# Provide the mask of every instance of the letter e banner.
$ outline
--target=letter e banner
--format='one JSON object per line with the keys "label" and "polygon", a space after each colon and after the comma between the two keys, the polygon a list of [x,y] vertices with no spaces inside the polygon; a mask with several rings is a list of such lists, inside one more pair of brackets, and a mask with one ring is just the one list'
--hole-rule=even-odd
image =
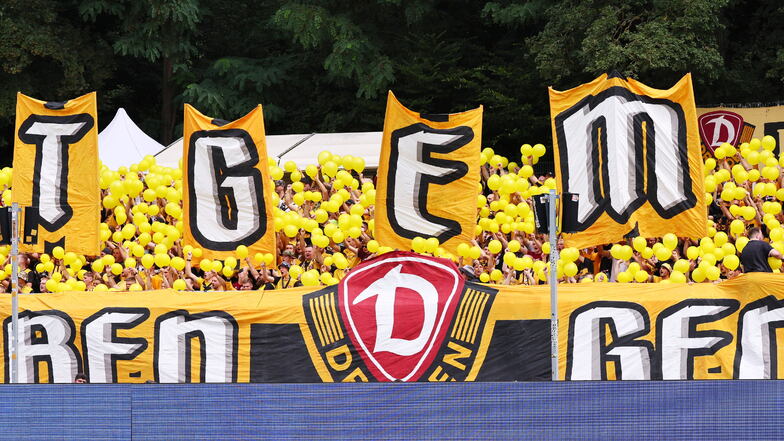
{"label": "letter e banner", "polygon": [[376,195],[375,235],[382,245],[405,250],[410,249],[411,239],[419,236],[424,238],[435,237],[446,250],[456,254],[457,244],[473,240],[476,220],[476,202],[481,139],[482,107],[464,112],[452,114],[421,114],[405,108],[390,91],[388,98],[378,173],[378,185]]}
{"label": "letter e banner", "polygon": [[205,116],[186,103],[184,117],[183,162],[184,244],[202,248],[204,258],[221,259],[234,255],[234,250],[240,245],[248,246],[250,255],[257,253],[275,253],[275,242],[271,193],[262,109],[260,105],[245,116],[230,123]]}
{"label": "letter e banner", "polygon": [[62,102],[47,102],[34,99],[18,93],[17,100],[12,184],[13,194],[12,200],[24,208],[24,233],[19,247],[22,252],[50,252],[54,247],[61,246],[67,250],[86,255],[97,255],[100,250],[100,192],[98,181],[97,112],[96,94],[92,92],[78,98]]}
{"label": "letter e banner", "polygon": [[568,91],[549,90],[554,141],[558,191],[579,194],[576,233],[564,235],[568,245],[580,248],[619,241],[629,234],[658,238],[667,233],[675,233],[679,236],[697,238],[707,235],[705,220],[708,212],[704,203],[703,170],[691,76],[687,74],[669,90],[654,89],[634,80],[605,75]]}

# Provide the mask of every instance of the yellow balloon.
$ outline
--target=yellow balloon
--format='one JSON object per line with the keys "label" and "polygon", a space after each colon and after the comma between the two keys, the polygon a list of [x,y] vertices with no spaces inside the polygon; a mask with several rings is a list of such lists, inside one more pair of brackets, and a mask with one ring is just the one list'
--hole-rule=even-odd
{"label": "yellow balloon", "polygon": [[174,289],[178,291],[183,291],[187,289],[187,285],[185,281],[181,279],[178,279],[173,282],[172,287]]}
{"label": "yellow balloon", "polygon": [[146,254],[141,257],[141,262],[143,267],[147,269],[151,268],[155,261],[154,255]]}
{"label": "yellow balloon", "polygon": [[649,276],[649,274],[645,271],[643,270],[639,270],[634,273],[634,278],[638,283],[642,283],[648,280]]}
{"label": "yellow balloon", "polygon": [[111,266],[111,273],[115,275],[119,275],[122,273],[123,269],[122,265],[121,265],[118,263],[113,263]]}

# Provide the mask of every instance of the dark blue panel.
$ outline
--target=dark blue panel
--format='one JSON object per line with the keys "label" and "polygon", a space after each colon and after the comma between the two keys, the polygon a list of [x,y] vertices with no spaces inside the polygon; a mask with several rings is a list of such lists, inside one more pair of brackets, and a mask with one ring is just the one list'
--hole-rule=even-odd
{"label": "dark blue panel", "polygon": [[0,385],[0,440],[29,440],[33,441],[50,440],[131,440],[131,398],[127,385],[89,385],[73,384],[51,385]]}
{"label": "dark blue panel", "polygon": [[271,439],[531,439],[628,440],[637,439],[706,440],[765,440],[784,439],[784,419],[779,415],[784,407],[784,381],[683,381],[679,382],[633,382],[390,384],[361,384],[107,385],[0,385],[0,439],[29,440],[63,439],[232,440]]}

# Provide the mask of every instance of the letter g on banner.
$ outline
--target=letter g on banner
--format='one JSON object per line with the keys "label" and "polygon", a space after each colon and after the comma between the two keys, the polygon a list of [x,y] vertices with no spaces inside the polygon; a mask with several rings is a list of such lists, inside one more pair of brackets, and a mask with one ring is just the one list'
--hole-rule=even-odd
{"label": "letter g on banner", "polygon": [[259,160],[257,149],[248,131],[237,129],[227,130],[208,130],[195,132],[191,135],[188,162],[189,197],[191,202],[188,213],[192,234],[202,245],[214,250],[228,251],[233,250],[239,245],[249,245],[261,238],[266,233],[266,223],[262,222],[265,206],[262,190],[263,186],[261,174],[255,167]]}

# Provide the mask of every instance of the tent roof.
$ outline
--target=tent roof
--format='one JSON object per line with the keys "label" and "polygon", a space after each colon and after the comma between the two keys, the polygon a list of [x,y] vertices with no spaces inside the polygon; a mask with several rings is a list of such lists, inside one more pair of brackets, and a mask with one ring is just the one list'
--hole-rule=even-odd
{"label": "tent roof", "polygon": [[[367,168],[374,169],[378,167],[379,157],[381,146],[382,132],[351,132],[347,133],[325,133],[282,135],[266,135],[268,155],[282,163],[290,160],[295,162],[300,169],[312,164],[317,164],[318,153],[324,150],[343,156],[350,155],[364,158]],[[174,168],[178,166],[178,162],[182,157],[182,138],[169,145],[156,156],[156,162],[161,165]]]}
{"label": "tent roof", "polygon": [[146,134],[133,122],[123,108],[119,108],[111,122],[99,134],[98,138],[99,156],[102,162],[114,171],[121,166],[129,166],[140,161],[147,155],[154,155],[164,149],[162,145]]}

